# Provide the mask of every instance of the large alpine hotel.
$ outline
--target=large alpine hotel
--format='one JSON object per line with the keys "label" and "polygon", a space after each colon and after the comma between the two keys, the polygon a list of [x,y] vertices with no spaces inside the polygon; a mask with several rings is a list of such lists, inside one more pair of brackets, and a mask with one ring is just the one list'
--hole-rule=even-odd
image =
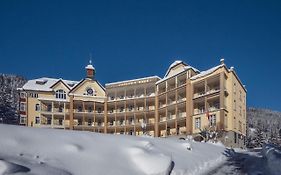
{"label": "large alpine hotel", "polygon": [[219,65],[202,72],[182,61],[176,61],[170,65],[164,77],[153,76],[142,78],[110,83],[105,84],[105,87],[98,82],[95,78],[95,69],[91,63],[85,67],[86,71],[86,77],[80,81],[71,81],[62,79],[44,78],[46,77],[30,80],[19,90],[20,94],[20,124],[31,127],[39,127],[89,131],[114,134],[122,134],[137,135],[148,134],[157,137],[167,137],[173,135],[195,135],[206,128],[212,128],[222,133],[220,140],[229,146],[241,147],[245,144],[246,128],[246,89],[238,77],[233,67],[229,68],[226,66],[222,58]]}

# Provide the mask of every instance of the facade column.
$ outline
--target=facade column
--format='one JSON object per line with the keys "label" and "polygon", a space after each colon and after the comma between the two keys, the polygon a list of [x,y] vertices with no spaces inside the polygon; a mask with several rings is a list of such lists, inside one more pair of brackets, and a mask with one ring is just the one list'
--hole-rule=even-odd
{"label": "facade column", "polygon": [[52,113],[51,126],[53,129],[54,121],[54,102],[52,102]]}
{"label": "facade column", "polygon": [[86,102],[82,101],[82,112],[83,110],[82,119],[82,130],[84,130],[85,120],[85,111],[86,113],[85,108],[85,103]]}
{"label": "facade column", "polygon": [[175,95],[175,99],[176,103],[175,108],[175,117],[176,115],[175,123],[176,135],[178,135],[178,102],[177,104],[178,100],[178,87],[177,89],[178,85],[178,76],[176,76],[175,79],[175,88],[176,86]]}
{"label": "facade column", "polygon": [[63,126],[65,130],[65,126],[66,114],[66,105],[64,101],[64,110],[63,108],[64,115]]}
{"label": "facade column", "polygon": [[107,116],[108,118],[107,113],[107,98],[105,98],[104,103],[104,132],[106,135],[107,131]]}
{"label": "facade column", "polygon": [[191,83],[191,81],[192,80],[188,79],[186,85],[186,134],[189,135],[187,134],[192,134],[193,122],[193,87]]}
{"label": "facade column", "polygon": [[222,71],[220,74],[220,121],[219,128],[217,129],[223,130],[224,128],[224,124],[225,108],[225,93],[224,95],[225,91],[224,93],[225,89],[225,73]]}
{"label": "facade column", "polygon": [[70,100],[69,115],[69,129],[72,130],[74,129],[74,109],[73,111],[74,106],[73,95],[70,96]]}
{"label": "facade column", "polygon": [[158,110],[159,106],[158,108],[159,103],[158,90],[158,85],[156,85],[155,101],[155,128],[154,128],[155,130],[154,135],[155,137],[159,137],[159,112]]}

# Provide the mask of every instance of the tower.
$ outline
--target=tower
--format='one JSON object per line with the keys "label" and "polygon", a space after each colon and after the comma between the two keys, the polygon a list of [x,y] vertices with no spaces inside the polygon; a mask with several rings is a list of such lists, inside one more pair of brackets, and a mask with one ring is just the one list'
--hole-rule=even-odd
{"label": "tower", "polygon": [[92,60],[90,60],[88,65],[85,67],[86,71],[86,77],[91,79],[95,79],[95,69],[92,64]]}

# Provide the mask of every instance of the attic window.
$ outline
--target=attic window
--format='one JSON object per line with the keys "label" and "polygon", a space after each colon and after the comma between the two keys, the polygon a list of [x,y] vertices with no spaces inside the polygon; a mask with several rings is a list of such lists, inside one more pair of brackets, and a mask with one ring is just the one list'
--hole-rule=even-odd
{"label": "attic window", "polygon": [[36,84],[44,85],[48,80],[44,79],[38,79],[40,80],[36,80]]}

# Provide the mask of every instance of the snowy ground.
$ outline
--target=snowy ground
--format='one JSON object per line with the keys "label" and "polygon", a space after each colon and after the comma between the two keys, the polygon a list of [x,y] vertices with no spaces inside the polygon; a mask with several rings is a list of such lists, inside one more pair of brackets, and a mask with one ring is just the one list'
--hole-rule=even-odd
{"label": "snowy ground", "polygon": [[[161,174],[165,175],[169,174],[176,175],[199,175],[197,174],[216,175],[232,174],[239,175],[243,174],[256,175],[281,175],[281,152],[276,148],[267,145],[263,150],[259,149],[251,151],[235,150],[228,149],[221,145],[208,143],[198,143],[193,141],[181,140],[177,138],[171,138],[167,139],[161,138],[137,137],[131,136],[102,134],[89,132],[31,128],[16,126],[0,125],[0,175],[15,174],[65,175],[99,175],[103,174],[126,175]],[[186,149],[191,147],[191,150]]]}
{"label": "snowy ground", "polygon": [[[223,153],[225,149],[223,146],[219,146],[208,143],[198,143],[191,141],[180,140],[175,138],[171,139],[140,137],[117,135],[101,134],[89,132],[75,131],[69,131],[50,129],[41,129],[16,126],[0,125],[0,174],[50,174],[54,175],[59,174],[64,175],[75,174],[79,175],[108,174],[132,175],[143,174],[172,174],[176,175],[185,174],[201,174],[205,173],[211,168],[225,160]],[[188,150],[189,144],[193,150]]]}
{"label": "snowy ground", "polygon": [[225,152],[225,154],[228,158],[220,165],[211,170],[207,173],[205,174],[212,175],[223,175],[227,174],[228,175],[280,175],[281,173],[281,157],[280,148],[276,148],[269,145],[266,145],[262,148],[254,149],[246,151],[244,150],[240,150],[238,149],[234,151],[235,150],[227,149]]}

